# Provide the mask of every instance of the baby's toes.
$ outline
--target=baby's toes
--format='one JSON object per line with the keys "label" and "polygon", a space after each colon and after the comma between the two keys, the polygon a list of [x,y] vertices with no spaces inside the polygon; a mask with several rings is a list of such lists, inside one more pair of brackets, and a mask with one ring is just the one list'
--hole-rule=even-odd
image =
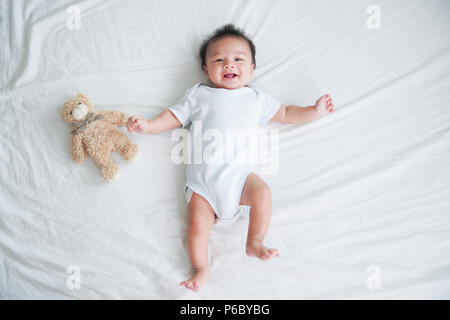
{"label": "baby's toes", "polygon": [[278,256],[278,251],[275,249],[270,249],[266,251],[264,258],[264,260],[267,260],[273,257]]}
{"label": "baby's toes", "polygon": [[194,291],[198,291],[200,286],[199,285],[198,281],[197,280],[193,280],[195,281],[190,282],[188,288],[189,289],[193,290]]}
{"label": "baby's toes", "polygon": [[187,281],[185,282],[185,286],[186,288],[194,291],[198,291],[199,289],[199,284],[197,280],[192,280],[194,281]]}
{"label": "baby's toes", "polygon": [[270,252],[271,251],[268,251],[264,253],[265,254],[261,256],[261,259],[265,261],[269,260],[272,256]]}
{"label": "baby's toes", "polygon": [[192,284],[193,284],[193,289],[194,291],[198,291],[200,287],[199,282],[196,280],[194,280]]}
{"label": "baby's toes", "polygon": [[272,257],[279,257],[279,253],[277,249],[272,249],[270,250],[271,256]]}

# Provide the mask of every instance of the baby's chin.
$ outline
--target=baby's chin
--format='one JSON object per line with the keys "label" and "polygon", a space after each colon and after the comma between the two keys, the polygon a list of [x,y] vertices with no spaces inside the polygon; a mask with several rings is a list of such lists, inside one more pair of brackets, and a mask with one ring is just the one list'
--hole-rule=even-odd
{"label": "baby's chin", "polygon": [[215,88],[232,89],[237,89],[245,86],[248,84],[241,82],[232,83],[222,82],[215,82],[211,81],[211,82]]}

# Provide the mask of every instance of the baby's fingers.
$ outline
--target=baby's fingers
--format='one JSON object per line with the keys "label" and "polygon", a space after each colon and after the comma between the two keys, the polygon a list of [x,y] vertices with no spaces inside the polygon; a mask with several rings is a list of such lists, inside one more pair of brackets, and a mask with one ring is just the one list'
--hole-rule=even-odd
{"label": "baby's fingers", "polygon": [[128,123],[126,124],[126,128],[127,128],[129,132],[133,132],[135,129],[136,128],[132,125]]}
{"label": "baby's fingers", "polygon": [[326,99],[327,110],[330,112],[334,112],[333,107],[334,107],[332,99],[329,95],[325,95]]}
{"label": "baby's fingers", "polygon": [[134,116],[131,116],[130,118],[129,116],[126,126],[129,132],[130,130],[130,132],[134,131],[135,127],[135,123],[137,120],[138,119]]}
{"label": "baby's fingers", "polygon": [[320,97],[318,100],[317,98],[316,105],[321,104],[326,102],[325,98],[326,100],[326,98],[326,97],[324,96]]}
{"label": "baby's fingers", "polygon": [[135,129],[142,129],[142,122],[141,120],[137,120],[134,124]]}

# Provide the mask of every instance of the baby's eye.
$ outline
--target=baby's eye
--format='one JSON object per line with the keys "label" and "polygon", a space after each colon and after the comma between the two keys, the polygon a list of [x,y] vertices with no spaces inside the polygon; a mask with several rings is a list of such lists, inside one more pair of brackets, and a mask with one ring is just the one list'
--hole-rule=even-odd
{"label": "baby's eye", "polygon": [[234,59],[237,61],[243,61],[243,59],[239,58]]}
{"label": "baby's eye", "polygon": [[216,59],[215,62],[223,61],[223,59]]}

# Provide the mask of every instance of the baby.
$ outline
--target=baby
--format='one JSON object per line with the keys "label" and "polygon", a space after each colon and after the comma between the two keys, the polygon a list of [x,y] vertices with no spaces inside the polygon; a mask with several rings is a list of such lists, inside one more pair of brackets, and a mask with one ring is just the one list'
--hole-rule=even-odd
{"label": "baby", "polygon": [[[149,134],[155,134],[179,127],[184,127],[194,122],[201,122],[205,129],[213,128],[219,132],[231,129],[254,129],[270,120],[285,124],[305,123],[334,112],[332,98],[328,95],[321,96],[313,106],[301,107],[291,105],[285,106],[271,96],[250,84],[256,65],[254,44],[242,31],[229,24],[217,30],[203,42],[200,51],[202,67],[209,83],[200,83],[187,90],[184,96],[174,105],[152,119],[148,120],[134,116],[129,117],[126,127],[128,131]],[[264,261],[279,256],[278,250],[266,247],[263,242],[271,220],[272,202],[271,189],[254,171],[250,164],[223,163],[195,163],[187,165],[185,191],[188,213],[188,224],[187,241],[189,253],[194,272],[192,277],[179,284],[197,292],[205,283],[209,277],[208,254],[208,239],[210,230],[214,224],[230,224],[239,216],[246,213],[250,215],[246,245],[246,254],[251,257],[256,257]]]}

